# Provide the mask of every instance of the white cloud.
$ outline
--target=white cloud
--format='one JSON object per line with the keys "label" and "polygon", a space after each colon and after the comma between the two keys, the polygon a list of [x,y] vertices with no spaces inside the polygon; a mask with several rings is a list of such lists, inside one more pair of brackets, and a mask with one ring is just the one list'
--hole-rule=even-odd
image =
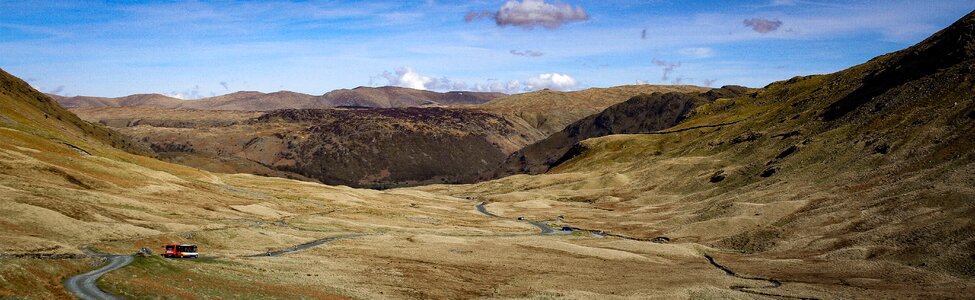
{"label": "white cloud", "polygon": [[497,12],[488,11],[470,12],[465,15],[465,21],[469,22],[484,18],[493,17],[497,25],[502,27],[509,26],[515,26],[527,29],[532,29],[537,26],[541,26],[548,29],[555,29],[560,27],[565,23],[588,20],[590,16],[579,6],[572,7],[572,5],[559,2],[553,4],[547,3],[543,0],[507,0]]}
{"label": "white cloud", "polygon": [[711,48],[703,47],[692,47],[688,48],[683,48],[678,51],[681,55],[698,58],[705,58],[714,56],[715,51]]}
{"label": "white cloud", "polygon": [[166,97],[167,96],[184,100],[197,99],[204,97],[200,90],[200,86],[198,84],[192,88],[182,91],[174,91],[169,93],[165,93]]}
{"label": "white cloud", "polygon": [[579,82],[575,79],[568,75],[556,73],[548,73],[546,74],[541,74],[527,80],[524,87],[525,91],[532,91],[545,89],[549,89],[562,91],[574,89],[579,86]]}
{"label": "white cloud", "polygon": [[426,90],[428,84],[433,83],[434,79],[430,77],[419,74],[409,67],[404,67],[395,71],[395,74],[387,71],[381,75],[389,81],[389,85],[410,88],[421,90]]}
{"label": "white cloud", "polygon": [[445,77],[435,78],[423,75],[417,72],[410,67],[404,67],[395,71],[395,73],[386,71],[380,76],[384,78],[388,81],[388,85],[415,89],[420,90],[465,90],[469,87],[464,81],[452,80]]}
{"label": "white cloud", "polygon": [[[420,74],[409,67],[403,67],[394,72],[386,71],[379,76],[387,80],[388,85],[410,88],[421,90],[456,91],[468,90],[480,92],[498,92],[510,94],[548,89],[563,91],[575,89],[581,85],[575,78],[568,75],[557,73],[550,73],[540,74],[523,81],[516,80],[502,81],[490,79],[483,83],[477,83],[470,85],[463,81],[450,79],[446,77],[437,78]],[[370,85],[374,84],[375,77],[371,78]]]}

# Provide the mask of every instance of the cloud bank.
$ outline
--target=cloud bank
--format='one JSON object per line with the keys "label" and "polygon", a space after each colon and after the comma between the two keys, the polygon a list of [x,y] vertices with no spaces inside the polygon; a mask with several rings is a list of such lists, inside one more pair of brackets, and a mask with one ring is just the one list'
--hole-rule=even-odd
{"label": "cloud bank", "polygon": [[549,29],[557,29],[566,23],[582,21],[587,21],[589,17],[585,10],[581,7],[559,2],[551,3],[546,3],[545,0],[508,0],[495,12],[490,11],[470,12],[465,15],[464,20],[470,22],[485,18],[493,18],[496,24],[501,27],[512,26],[528,29],[532,29],[539,26]]}

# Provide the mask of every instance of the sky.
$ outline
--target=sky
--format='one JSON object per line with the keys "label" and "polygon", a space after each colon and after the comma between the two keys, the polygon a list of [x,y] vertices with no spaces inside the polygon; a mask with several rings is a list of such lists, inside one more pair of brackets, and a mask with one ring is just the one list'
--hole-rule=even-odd
{"label": "sky", "polygon": [[753,1],[634,0],[366,1],[80,1],[0,0],[0,67],[45,92],[69,96],[81,95],[115,97],[140,93],[159,93],[190,100],[244,90],[268,92],[283,90],[319,95],[334,89],[392,85],[439,91],[464,90],[518,93],[542,89],[571,90],[632,84],[688,84],[714,87],[731,84],[757,87],[796,76],[835,72],[919,42],[975,9],[975,0],[900,1],[757,0]]}

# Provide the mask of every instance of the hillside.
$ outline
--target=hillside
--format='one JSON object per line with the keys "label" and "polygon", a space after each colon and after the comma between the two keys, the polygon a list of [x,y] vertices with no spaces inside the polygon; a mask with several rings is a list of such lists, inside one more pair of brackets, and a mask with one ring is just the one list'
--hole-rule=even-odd
{"label": "hillside", "polygon": [[5,88],[0,91],[0,107],[4,107],[0,117],[0,126],[17,130],[47,138],[82,152],[87,151],[77,146],[86,143],[103,143],[137,154],[148,154],[152,152],[140,144],[136,143],[105,127],[88,123],[63,108],[50,98],[33,90],[27,83],[11,75],[0,69],[0,84]]}
{"label": "hillside", "polygon": [[566,126],[585,117],[599,112],[611,106],[622,102],[634,96],[642,94],[677,92],[705,92],[709,88],[683,85],[628,85],[606,88],[592,88],[580,91],[566,92],[547,90],[512,95],[495,99],[478,107],[487,111],[520,118],[524,120],[547,136],[562,130]]}
{"label": "hillside", "polygon": [[170,110],[139,107],[117,108],[71,109],[87,120],[112,126],[124,134],[151,147],[163,160],[221,173],[246,173],[322,182],[330,184],[375,188],[432,183],[475,182],[479,174],[492,169],[511,153],[542,137],[529,126],[478,110],[435,108],[346,109],[312,110],[282,110],[265,113],[232,111]]}
{"label": "hillside", "polygon": [[483,103],[505,95],[498,93],[476,92],[450,92],[444,93],[387,86],[374,88],[370,87],[359,87],[351,90],[345,89],[332,91],[320,96],[316,96],[286,91],[267,93],[252,91],[245,91],[194,100],[183,100],[156,94],[143,94],[114,98],[80,96],[70,97],[51,95],[60,105],[69,108],[130,107],[137,106],[172,109],[257,111],[268,111],[282,109],[329,108],[345,106],[385,108],[402,107],[437,106]]}
{"label": "hillside", "polygon": [[[831,298],[964,298],[972,292],[975,275],[975,184],[975,74],[975,12],[917,45],[833,74],[791,78],[736,98],[718,100],[696,108],[685,121],[661,134],[614,135],[582,141],[576,154],[542,176],[519,175],[468,186],[426,187],[422,190],[474,197],[490,202],[489,210],[534,218],[561,214],[565,219],[555,224],[599,230],[640,239],[663,237],[673,243],[698,243],[718,249],[710,257],[733,265],[732,269],[760,278],[774,278],[781,286],[763,289],[761,293],[798,297]],[[871,291],[869,297],[857,291]]]}
{"label": "hillside", "polygon": [[538,174],[546,172],[553,166],[562,162],[562,158],[571,152],[573,146],[582,140],[615,134],[649,133],[675,126],[685,119],[690,112],[698,106],[708,103],[720,98],[735,98],[748,90],[742,87],[729,86],[699,94],[687,93],[659,93],[639,95],[621,103],[613,105],[601,112],[572,123],[562,130],[523,148],[507,157],[502,165],[490,177],[497,178],[515,174]]}
{"label": "hillside", "polygon": [[[518,297],[537,298],[559,296],[645,298],[650,296],[728,298],[740,293],[723,287],[748,281],[725,275],[708,264],[694,244],[668,245],[585,235],[539,235],[535,226],[512,219],[494,218],[476,213],[472,201],[413,190],[373,191],[241,174],[214,174],[120,151],[85,130],[100,127],[83,122],[54,105],[52,100],[5,73],[0,73],[0,139],[0,231],[0,298],[70,298],[63,286],[69,276],[89,271],[104,262],[97,253],[127,255],[145,248],[154,254],[134,257],[132,263],[99,278],[98,288],[125,298],[155,298],[165,294],[180,297],[232,298],[244,296],[266,299],[319,298],[437,298]],[[191,260],[171,260],[158,257],[164,243],[197,243],[203,257]],[[672,274],[666,277],[618,276],[622,274]],[[563,283],[583,277],[589,279],[566,287]],[[269,252],[282,254],[267,258]]]}

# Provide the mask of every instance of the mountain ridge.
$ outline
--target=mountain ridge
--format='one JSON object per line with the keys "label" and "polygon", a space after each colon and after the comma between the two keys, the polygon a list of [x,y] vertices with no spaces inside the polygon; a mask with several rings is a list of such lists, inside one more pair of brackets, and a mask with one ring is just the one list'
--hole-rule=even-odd
{"label": "mountain ridge", "polygon": [[339,89],[317,96],[289,91],[281,91],[266,93],[254,91],[240,91],[222,95],[191,100],[185,100],[159,94],[137,94],[114,98],[106,97],[76,96],[70,97],[48,94],[66,108],[86,108],[142,106],[172,109],[229,110],[254,111],[268,111],[280,109],[325,108],[344,106],[356,106],[381,108],[475,104],[483,103],[505,95],[500,93],[484,92],[451,91],[444,93],[391,86],[382,87],[358,87],[354,89]]}

